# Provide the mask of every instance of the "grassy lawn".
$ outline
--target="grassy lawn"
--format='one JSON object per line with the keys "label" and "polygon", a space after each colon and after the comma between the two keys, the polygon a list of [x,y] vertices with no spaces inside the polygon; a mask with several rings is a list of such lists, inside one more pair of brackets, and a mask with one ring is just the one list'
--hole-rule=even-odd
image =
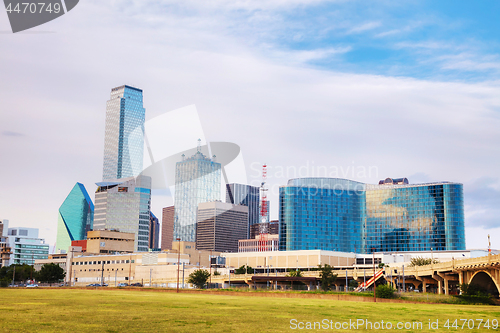
{"label": "grassy lawn", "polygon": [[[480,306],[437,304],[418,304],[372,303],[337,301],[322,299],[273,298],[254,296],[233,296],[198,294],[178,294],[167,292],[120,290],[91,290],[41,289],[0,289],[0,332],[198,332],[265,332],[298,331],[290,329],[290,320],[295,318],[299,322],[319,322],[325,319],[337,322],[364,320],[374,323],[384,321],[384,325],[389,321],[394,327],[399,322],[423,322],[422,329],[403,329],[402,332],[439,332],[450,331],[491,332],[500,331],[491,327],[493,319],[500,321],[500,308],[493,306]],[[471,319],[476,320],[474,329],[468,329],[466,324],[461,330],[462,322],[458,322],[458,329],[449,329],[442,327],[447,319],[451,319],[451,325],[455,319]],[[483,328],[477,329],[478,319],[489,320],[490,329]],[[428,329],[429,318],[433,322],[439,320],[439,330]],[[362,326],[356,331],[380,331],[375,329],[367,330]],[[331,331],[338,331],[334,327]]]}

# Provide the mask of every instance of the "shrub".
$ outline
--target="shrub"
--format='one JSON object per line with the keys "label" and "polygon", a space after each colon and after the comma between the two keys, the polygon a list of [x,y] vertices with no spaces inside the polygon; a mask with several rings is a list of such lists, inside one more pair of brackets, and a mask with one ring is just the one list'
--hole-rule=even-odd
{"label": "shrub", "polygon": [[385,285],[380,285],[376,287],[376,296],[382,298],[394,298],[394,294],[396,290],[390,285],[387,285],[383,284]]}

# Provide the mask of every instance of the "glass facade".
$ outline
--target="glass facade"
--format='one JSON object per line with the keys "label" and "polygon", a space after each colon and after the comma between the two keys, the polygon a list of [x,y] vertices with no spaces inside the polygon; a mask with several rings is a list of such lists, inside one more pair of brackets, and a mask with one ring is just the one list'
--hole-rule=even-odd
{"label": "glass facade", "polygon": [[146,176],[139,176],[135,178],[133,177],[111,182],[105,182],[95,183],[98,187],[95,196],[94,230],[114,229],[123,232],[135,233],[135,247],[134,251],[148,251],[149,247],[150,212],[151,198],[151,178]]}
{"label": "glass facade", "polygon": [[92,230],[93,226],[94,210],[94,206],[83,184],[77,182],[59,209],[56,248],[56,253],[65,253],[71,244],[71,241],[78,240],[82,240],[86,239],[87,231]]}
{"label": "glass facade", "polygon": [[407,185],[390,185],[368,186],[366,193],[366,209],[364,218],[366,231],[365,249],[367,253],[376,252],[386,252],[444,250],[465,250],[464,210],[463,201],[463,184],[449,183],[437,183],[435,184]]}
{"label": "glass facade", "polygon": [[103,173],[103,181],[130,177],[139,175],[142,170],[144,142],[144,133],[145,111],[143,104],[142,90],[125,85],[112,89],[110,99],[107,103],[106,116]]}
{"label": "glass facade", "polygon": [[280,250],[311,250],[316,249],[347,252],[360,252],[362,248],[362,215],[364,200],[363,190],[364,184],[341,179],[322,179],[306,178],[290,180],[287,187],[281,187],[279,197],[280,209],[279,213],[280,219]]}
{"label": "glass facade", "polygon": [[259,188],[254,186],[233,183],[226,185],[226,203],[229,203],[239,205],[243,205],[248,207],[248,220],[249,230],[252,225],[260,222],[259,219],[259,198],[260,200],[259,192]]}
{"label": "glass facade", "polygon": [[305,178],[289,180],[288,185],[280,188],[280,250],[295,250],[316,249],[362,253],[442,250],[465,250],[463,191],[462,184],[448,182],[410,185],[406,182],[392,184],[369,185],[343,179]]}
{"label": "glass facade", "polygon": [[205,202],[220,200],[221,180],[221,164],[207,157],[198,150],[197,153],[191,157],[176,163],[175,184],[175,204],[174,227],[174,242],[178,237],[182,241],[195,242],[196,236],[196,227],[198,204]]}
{"label": "glass facade", "polygon": [[12,253],[8,264],[3,263],[6,266],[14,264],[23,264],[34,265],[35,260],[40,259],[47,259],[49,252],[49,245],[45,244],[45,240],[38,238],[39,230],[34,228],[8,228],[8,245],[11,249]]}

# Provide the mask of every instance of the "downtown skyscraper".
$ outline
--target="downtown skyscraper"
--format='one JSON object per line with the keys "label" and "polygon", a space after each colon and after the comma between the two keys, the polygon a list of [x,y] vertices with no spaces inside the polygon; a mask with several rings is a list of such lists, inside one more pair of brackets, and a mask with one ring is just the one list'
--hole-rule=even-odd
{"label": "downtown skyscraper", "polygon": [[105,132],[103,172],[103,181],[96,183],[98,187],[95,198],[94,230],[114,229],[119,231],[135,233],[135,251],[147,251],[149,247],[149,231],[151,196],[151,177],[142,176],[144,136],[145,109],[143,105],[142,89],[124,85],[112,89],[110,98],[107,102]]}
{"label": "downtown skyscraper", "polygon": [[248,207],[248,233],[246,237],[248,238],[250,231],[250,227],[255,224],[261,222],[259,219],[259,201],[260,197],[259,192],[259,188],[254,186],[243,184],[232,183],[230,184],[226,184],[226,203],[229,203],[239,205],[243,205]]}
{"label": "downtown skyscraper", "polygon": [[111,89],[110,100],[107,101],[106,110],[105,139],[104,146],[103,181],[125,178],[136,176],[142,171],[144,140],[145,109],[143,106],[143,99],[142,90],[126,85]]}
{"label": "downtown skyscraper", "polygon": [[221,178],[221,164],[216,162],[203,154],[198,146],[198,151],[192,156],[188,158],[183,158],[181,162],[176,162],[175,181],[175,195],[174,230],[173,236],[174,242],[178,237],[182,241],[195,242],[196,238],[196,229],[198,205],[205,202],[220,200]]}

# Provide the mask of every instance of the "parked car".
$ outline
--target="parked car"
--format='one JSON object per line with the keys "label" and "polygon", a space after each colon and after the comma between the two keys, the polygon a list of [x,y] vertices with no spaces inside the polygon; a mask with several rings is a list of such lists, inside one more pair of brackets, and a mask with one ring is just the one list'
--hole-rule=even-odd
{"label": "parked car", "polygon": [[143,287],[143,284],[139,283],[134,283],[129,286],[139,287]]}
{"label": "parked car", "polygon": [[126,287],[129,285],[126,283],[120,283],[116,286],[121,287]]}
{"label": "parked car", "polygon": [[38,287],[38,284],[29,284],[25,286],[28,288],[34,288]]}
{"label": "parked car", "polygon": [[94,283],[92,284],[87,285],[87,287],[97,287],[101,285],[99,284]]}

